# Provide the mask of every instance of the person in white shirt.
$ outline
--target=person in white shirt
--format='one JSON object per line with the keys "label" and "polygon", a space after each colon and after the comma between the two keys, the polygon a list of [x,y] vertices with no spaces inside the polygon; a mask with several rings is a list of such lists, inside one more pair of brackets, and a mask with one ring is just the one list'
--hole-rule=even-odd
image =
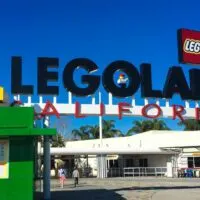
{"label": "person in white shirt", "polygon": [[74,170],[72,176],[73,178],[74,176],[74,186],[75,188],[77,184],[78,186],[78,178],[80,177],[79,172],[76,167],[75,169],[74,167]]}
{"label": "person in white shirt", "polygon": [[60,182],[60,187],[63,188],[64,186],[64,182],[66,179],[66,172],[64,168],[62,167],[60,167],[58,171],[58,174]]}

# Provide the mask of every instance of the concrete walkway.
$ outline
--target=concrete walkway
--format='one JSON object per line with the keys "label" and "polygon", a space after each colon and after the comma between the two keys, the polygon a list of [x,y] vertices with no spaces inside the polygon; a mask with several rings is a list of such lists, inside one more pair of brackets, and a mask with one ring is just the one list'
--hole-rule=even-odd
{"label": "concrete walkway", "polygon": [[[60,188],[57,180],[52,180],[51,183],[52,192],[51,195],[53,200],[66,200],[64,199],[76,200],[80,199],[81,200],[127,200],[169,200],[200,200],[200,179],[195,178],[193,179],[179,179],[157,178],[120,178],[98,179],[94,178],[92,179],[80,179],[80,183],[75,189],[72,179],[68,179],[63,189]],[[43,199],[38,192],[36,200]]]}

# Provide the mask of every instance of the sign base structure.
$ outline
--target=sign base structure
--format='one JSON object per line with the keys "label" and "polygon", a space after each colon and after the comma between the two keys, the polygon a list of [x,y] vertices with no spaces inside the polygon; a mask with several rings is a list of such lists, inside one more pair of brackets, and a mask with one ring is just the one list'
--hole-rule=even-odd
{"label": "sign base structure", "polygon": [[36,137],[42,135],[56,135],[56,129],[45,129],[33,128],[34,124],[34,108],[12,107],[0,107],[0,190],[1,200],[34,200],[34,177],[36,173],[35,165],[36,155],[34,154],[36,145]]}
{"label": "sign base structure", "polygon": [[9,159],[9,141],[7,140],[0,140],[0,179],[7,179],[9,176],[9,161],[8,163]]}
{"label": "sign base structure", "polygon": [[[72,96],[71,92],[68,92],[68,103],[57,103],[57,96],[53,97],[53,101],[51,103],[50,101],[44,102],[41,95],[38,102],[32,102],[32,97],[28,95],[28,101],[23,103],[22,107],[34,107],[36,113],[41,114],[44,116],[53,115],[57,117],[64,115],[73,115],[77,118],[81,118],[89,116],[118,116],[119,119],[121,119],[125,116],[134,117],[144,117],[152,119],[153,118],[167,118],[178,119],[182,121],[186,119],[193,119],[200,120],[200,112],[199,101],[192,101],[196,105],[191,108],[190,102],[186,100],[184,102],[185,106],[179,105],[170,105],[169,99],[165,99],[165,105],[160,105],[160,99],[156,99],[155,103],[149,103],[149,99],[144,99],[144,105],[136,105],[136,98],[132,97],[131,103],[123,102],[116,104],[113,103],[113,98],[111,93],[109,93],[108,98],[108,104],[103,104],[100,100],[98,104],[95,97],[91,97],[91,103],[87,104],[81,104],[78,102],[72,102]],[[20,95],[16,95],[13,99],[20,101]],[[101,99],[102,95],[99,91],[99,99]]]}

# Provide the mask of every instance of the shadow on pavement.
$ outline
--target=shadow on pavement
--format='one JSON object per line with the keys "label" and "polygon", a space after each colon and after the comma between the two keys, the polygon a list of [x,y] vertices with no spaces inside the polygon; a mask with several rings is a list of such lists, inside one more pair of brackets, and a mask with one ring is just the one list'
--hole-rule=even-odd
{"label": "shadow on pavement", "polygon": [[[101,189],[87,190],[78,190],[78,188],[75,188],[74,191],[52,191],[51,194],[51,200],[64,200],[68,199],[73,200],[79,199],[84,200],[121,200],[127,200],[121,196],[122,195],[116,193],[112,190]],[[36,191],[35,200],[43,200],[43,198],[42,193]]]}
{"label": "shadow on pavement", "polygon": [[164,186],[148,187],[136,187],[138,186],[134,187],[135,186],[131,187],[116,189],[112,190],[115,191],[115,192],[125,190],[123,191],[128,190],[174,190],[189,189],[199,189],[200,187],[200,186]]}

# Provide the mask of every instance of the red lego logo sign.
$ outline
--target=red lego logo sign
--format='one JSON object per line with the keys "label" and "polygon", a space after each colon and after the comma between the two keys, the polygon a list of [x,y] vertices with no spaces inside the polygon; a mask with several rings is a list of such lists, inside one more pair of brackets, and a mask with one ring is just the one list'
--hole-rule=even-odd
{"label": "red lego logo sign", "polygon": [[178,31],[178,39],[179,45],[178,43],[179,53],[179,62],[181,63],[196,64],[200,64],[200,31],[197,31],[185,29],[181,29],[179,30]]}

